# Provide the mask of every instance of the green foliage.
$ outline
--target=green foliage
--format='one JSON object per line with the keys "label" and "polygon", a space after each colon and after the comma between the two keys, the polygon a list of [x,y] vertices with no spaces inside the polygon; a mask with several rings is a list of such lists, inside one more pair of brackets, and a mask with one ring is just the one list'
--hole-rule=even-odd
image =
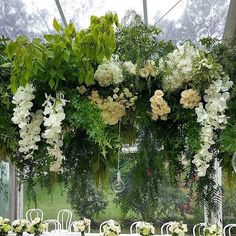
{"label": "green foliage", "polygon": [[9,42],[6,50],[7,54],[12,61],[12,71],[11,82],[9,86],[13,93],[15,92],[19,85],[25,86],[28,82],[32,81],[45,84],[56,90],[61,89],[65,86],[71,87],[79,83],[85,83],[86,85],[90,85],[94,83],[93,75],[94,73],[94,66],[102,62],[104,58],[109,59],[115,49],[115,34],[113,25],[119,26],[117,16],[111,13],[109,13],[99,18],[94,16],[91,17],[91,23],[88,29],[77,32],[73,24],[71,22],[67,27],[63,28],[54,18],[54,26],[58,34],[50,35],[45,35],[46,43],[42,43],[40,39],[34,39],[31,43],[26,36],[19,36],[15,41]]}
{"label": "green foliage", "polygon": [[[124,213],[133,210],[139,212],[144,220],[149,220],[157,214],[169,214],[158,211],[158,206],[174,201],[171,211],[178,209],[188,200],[187,193],[179,193],[178,200],[174,200],[174,190],[165,191],[163,182],[167,182],[177,186],[178,181],[182,178],[181,173],[185,172],[186,186],[190,187],[189,196],[192,196],[193,190],[197,190],[199,202],[205,202],[211,209],[215,210],[219,201],[217,194],[219,190],[212,180],[213,166],[213,160],[206,177],[198,179],[197,188],[194,184],[196,177],[195,167],[192,162],[194,156],[200,148],[200,128],[194,109],[184,109],[180,103],[181,91],[177,90],[171,93],[165,93],[164,98],[172,110],[166,121],[161,120],[153,121],[151,117],[150,98],[158,89],[162,89],[162,80],[164,75],[160,73],[156,76],[149,76],[147,80],[139,75],[139,70],[149,60],[154,60],[157,66],[160,58],[164,57],[175,49],[174,43],[157,40],[161,30],[153,26],[146,26],[137,14],[130,12],[125,19],[120,29],[115,33],[114,26],[119,27],[117,15],[109,13],[101,17],[92,16],[89,28],[77,31],[71,22],[65,29],[54,19],[53,24],[57,33],[44,36],[44,41],[37,39],[30,40],[25,36],[20,36],[14,41],[8,42],[5,55],[5,42],[1,42],[0,46],[0,91],[1,101],[0,112],[4,115],[0,116],[0,149],[15,154],[12,158],[20,172],[21,179],[27,182],[26,188],[29,195],[36,202],[36,197],[34,188],[38,182],[51,193],[56,181],[63,182],[68,186],[68,200],[80,216],[90,216],[104,209],[106,205],[102,191],[94,185],[102,183],[104,188],[108,186],[111,169],[116,165],[117,154],[122,144],[135,144],[137,152],[122,160],[124,165],[122,169],[128,188],[120,195],[118,200]],[[8,88],[14,93],[20,85],[24,86],[29,82],[34,84],[36,88],[35,98],[32,112],[42,107],[45,92],[54,96],[60,90],[68,101],[65,107],[66,118],[62,124],[65,160],[63,162],[63,168],[64,172],[57,176],[47,173],[52,159],[47,153],[47,149],[43,140],[38,143],[39,149],[34,152],[34,158],[23,161],[21,156],[17,151],[17,141],[19,137],[16,127],[11,124],[12,111],[11,98]],[[187,84],[186,88],[190,87],[197,88],[203,97],[204,91],[212,81],[222,75],[222,67],[230,76],[235,83],[236,66],[235,61],[235,50],[209,40],[202,41],[209,51],[200,51],[200,57],[193,67],[194,82]],[[125,107],[124,116],[121,121],[121,139],[118,138],[119,129],[118,125],[110,126],[105,124],[101,110],[89,100],[89,95],[96,89],[100,95],[114,102],[111,107],[105,106],[105,110],[111,109],[111,114],[115,115],[112,106],[117,106],[112,97],[116,95],[114,91],[117,87],[121,92],[125,87],[138,97],[135,105],[130,108]],[[94,73],[104,59],[110,59],[113,53],[118,54],[120,61],[131,61],[137,65],[136,75],[130,74],[124,70],[122,83],[103,87],[99,86],[94,77]],[[224,160],[222,164],[226,166],[225,161],[228,154],[227,166],[229,166],[231,156],[236,151],[234,147],[235,139],[234,127],[236,123],[235,107],[236,87],[234,86],[228,112],[230,119],[228,125],[224,131],[220,133],[215,147],[210,151],[220,150],[219,159]],[[189,164],[186,168],[181,162],[181,157],[184,153]],[[85,93],[81,94],[75,89],[80,85],[84,85]],[[164,201],[157,201],[162,194]],[[226,63],[229,58],[233,62]],[[171,197],[165,199],[166,194]]]}
{"label": "green foliage", "polygon": [[12,108],[10,99],[10,95],[7,89],[8,84],[10,77],[10,70],[11,72],[10,64],[9,60],[4,52],[7,42],[6,38],[5,40],[3,37],[0,41],[0,114],[1,112],[0,121],[0,160],[3,159],[9,158],[13,152],[15,152],[17,148],[17,139],[18,137],[17,130],[12,126],[11,121],[12,114],[11,111]]}
{"label": "green foliage", "polygon": [[[204,52],[200,52],[200,57],[195,61],[193,70],[194,72],[193,86],[199,90],[199,91],[203,91],[208,88],[210,84],[215,78],[219,78],[221,76],[222,72],[222,66],[218,63],[217,62],[210,53],[207,56]],[[201,67],[199,69],[199,63],[201,63]],[[208,66],[209,64],[210,66],[210,67]]]}
{"label": "green foliage", "polygon": [[78,96],[80,95],[75,95],[71,100],[70,105],[71,103],[71,108],[69,112],[68,118],[70,119],[70,123],[78,129],[81,129],[86,131],[90,138],[92,138],[98,143],[101,148],[101,151],[104,157],[106,157],[106,148],[113,148],[109,134],[106,129],[106,126],[103,119],[102,120],[101,112],[97,106],[93,104],[87,99],[82,98]]}
{"label": "green foliage", "polygon": [[[204,206],[204,204],[207,208],[208,217],[210,217],[212,213],[213,212],[217,212],[219,209],[220,204],[221,200],[221,187],[217,185],[212,177],[215,171],[213,166],[211,165],[208,169],[206,176],[199,179],[196,191],[197,193],[197,199],[199,204],[202,204],[199,206]],[[215,163],[214,162],[214,160],[210,162],[212,162],[211,164]]]}
{"label": "green foliage", "polygon": [[155,38],[160,34],[161,30],[154,26],[146,26],[143,22],[140,16],[135,13],[134,11],[130,11],[125,17],[123,21],[124,21],[120,29],[117,33],[118,44],[117,45],[117,52],[120,56],[120,59],[124,61],[131,61],[138,64],[142,63],[150,58],[156,51],[159,47],[158,46],[159,42]]}

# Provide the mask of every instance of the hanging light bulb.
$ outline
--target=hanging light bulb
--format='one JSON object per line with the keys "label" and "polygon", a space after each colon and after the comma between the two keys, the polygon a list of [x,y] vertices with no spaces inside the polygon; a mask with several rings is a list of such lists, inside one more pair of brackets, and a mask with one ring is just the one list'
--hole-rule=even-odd
{"label": "hanging light bulb", "polygon": [[114,192],[119,193],[123,192],[125,188],[125,184],[122,180],[120,171],[118,169],[117,173],[117,177],[116,179],[112,184],[112,188]]}
{"label": "hanging light bulb", "polygon": [[232,158],[231,163],[234,171],[236,174],[236,152],[235,152]]}

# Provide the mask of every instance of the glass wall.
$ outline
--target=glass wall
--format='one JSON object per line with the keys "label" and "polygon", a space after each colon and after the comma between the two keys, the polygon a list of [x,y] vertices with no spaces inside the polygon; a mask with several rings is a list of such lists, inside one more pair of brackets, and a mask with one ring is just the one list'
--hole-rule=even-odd
{"label": "glass wall", "polygon": [[0,216],[8,217],[9,219],[10,215],[10,193],[9,195],[10,188],[10,184],[9,167],[10,169],[9,163],[5,162],[1,162],[3,163],[0,163]]}
{"label": "glass wall", "polygon": [[[158,1],[154,0],[148,0],[148,6],[149,22],[158,26],[162,29],[164,33],[162,37],[165,39],[169,39],[178,42],[176,41],[189,40],[196,41],[202,37],[208,37],[206,36],[215,37],[221,39],[223,35],[228,9],[230,0],[197,0],[199,1],[191,0],[187,0],[177,1],[173,0],[167,1],[162,0]],[[158,6],[157,1],[159,4]]]}

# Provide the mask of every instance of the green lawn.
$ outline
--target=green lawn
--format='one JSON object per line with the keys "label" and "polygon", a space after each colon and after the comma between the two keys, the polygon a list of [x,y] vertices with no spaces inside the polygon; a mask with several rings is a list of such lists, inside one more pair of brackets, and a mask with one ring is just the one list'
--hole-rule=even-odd
{"label": "green lawn", "polygon": [[[58,211],[64,208],[72,210],[69,203],[67,201],[66,197],[66,193],[59,185],[57,186],[56,186],[55,190],[51,196],[46,190],[42,190],[40,187],[36,187],[37,199],[37,207],[43,210],[45,219],[55,219]],[[120,210],[118,206],[112,201],[113,199],[113,195],[109,193],[107,196],[109,200],[109,204],[104,212],[102,212],[97,216],[93,219],[99,222],[100,222],[111,218],[115,220],[119,220],[122,219],[122,215]],[[29,204],[26,197],[24,199],[24,213],[30,208],[35,208],[35,204],[32,202]],[[74,220],[78,219],[80,217],[73,214],[74,216]]]}
{"label": "green lawn", "polygon": [[[66,192],[58,185],[59,186],[56,186],[55,190],[51,196],[46,190],[42,190],[40,187],[36,187],[37,199],[37,207],[41,209],[44,213],[44,219],[54,219],[57,217],[57,213],[59,210],[64,208],[72,210],[73,214],[73,220],[78,220],[80,216],[76,216],[70,206],[67,202],[66,196]],[[92,225],[92,232],[98,232],[98,227],[100,223],[104,221],[109,219],[113,219],[118,221],[122,221],[122,215],[120,210],[118,206],[112,201],[114,196],[113,195],[109,193],[107,196],[109,200],[109,203],[107,207],[104,212],[99,213],[97,216],[92,219],[93,224]],[[35,208],[35,204],[33,202],[29,203],[26,197],[24,197],[24,215],[28,208]],[[128,233],[128,228],[126,227],[122,227],[122,232]],[[93,223],[96,222],[95,224]]]}
{"label": "green lawn", "polygon": [[[66,193],[63,193],[63,191],[60,186],[56,186],[55,190],[51,196],[46,190],[42,190],[40,187],[36,187],[37,201],[37,208],[41,208],[44,213],[44,219],[55,219],[59,210],[64,208],[72,210],[66,200]],[[28,203],[27,197],[24,197],[24,213],[30,208],[35,208],[35,203],[33,202]],[[24,193],[24,196],[26,196],[26,193]]]}

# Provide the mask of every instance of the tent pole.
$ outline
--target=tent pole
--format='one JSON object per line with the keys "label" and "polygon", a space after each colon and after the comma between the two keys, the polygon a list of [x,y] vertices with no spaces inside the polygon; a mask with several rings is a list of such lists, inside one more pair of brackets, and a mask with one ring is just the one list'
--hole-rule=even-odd
{"label": "tent pole", "polygon": [[68,25],[64,14],[59,0],[55,0],[58,10],[64,25],[66,28]]}
{"label": "tent pole", "polygon": [[147,0],[143,0],[143,7],[144,21],[145,24],[148,25],[148,17],[147,4]]}

